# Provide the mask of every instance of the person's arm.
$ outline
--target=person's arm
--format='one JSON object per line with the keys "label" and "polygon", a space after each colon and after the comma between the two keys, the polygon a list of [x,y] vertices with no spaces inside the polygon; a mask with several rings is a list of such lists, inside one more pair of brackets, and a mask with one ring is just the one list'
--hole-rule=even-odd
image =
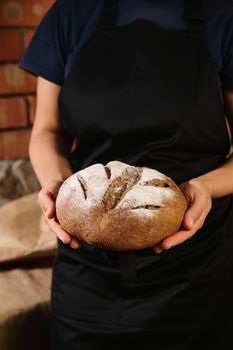
{"label": "person's arm", "polygon": [[[209,188],[211,193],[212,198],[216,198],[221,197],[228,194],[233,193],[233,152],[228,158],[221,166],[214,170],[199,177],[199,179],[204,180]],[[229,112],[227,118],[231,134],[233,140],[233,89],[224,89],[224,98],[226,107]]]}
{"label": "person's arm", "polygon": [[31,162],[41,186],[42,187],[52,180],[62,181],[72,174],[71,167],[68,160],[70,149],[72,145],[72,141],[65,132],[62,125],[57,106],[57,100],[60,89],[60,86],[49,81],[39,76],[37,82],[37,99],[35,117],[30,139],[29,150],[29,155]]}
{"label": "person's arm", "polygon": [[[186,198],[188,203],[188,208],[183,219],[183,227],[177,232],[161,241],[161,242],[155,245],[153,249],[156,253],[160,253],[163,251],[182,243],[193,236],[203,225],[208,214],[212,206],[212,199],[224,196],[229,194],[233,194],[233,152],[219,167],[207,173],[183,183],[179,186]],[[228,123],[232,137],[233,137],[233,89],[224,89],[224,95],[225,105],[228,111]]]}
{"label": "person's arm", "polygon": [[55,210],[55,202],[56,196],[61,185],[65,179],[72,175],[72,169],[69,160],[69,155],[73,142],[73,138],[66,132],[61,120],[58,109],[58,95],[60,90],[60,86],[49,81],[39,76],[37,80],[37,99],[35,117],[30,139],[29,148],[29,155],[33,168],[42,188],[38,195],[38,200],[42,210],[44,211],[45,219],[52,230],[64,243],[68,243],[74,248],[79,247],[78,241],[63,230],[57,221]]}

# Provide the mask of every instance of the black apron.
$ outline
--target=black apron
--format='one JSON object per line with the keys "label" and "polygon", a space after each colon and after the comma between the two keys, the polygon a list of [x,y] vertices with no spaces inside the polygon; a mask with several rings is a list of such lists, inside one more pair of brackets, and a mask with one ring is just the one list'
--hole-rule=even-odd
{"label": "black apron", "polygon": [[[70,156],[73,173],[97,162],[104,164],[112,160],[119,160],[129,164],[154,168],[168,175],[178,184],[212,170],[222,164],[229,152],[230,142],[225,120],[218,80],[204,32],[205,11],[200,0],[187,1],[184,15],[189,24],[187,30],[165,30],[152,20],[138,19],[124,26],[114,26],[117,10],[117,0],[106,0],[102,17],[95,32],[82,49],[60,92],[58,102],[62,119],[68,133],[72,134],[78,141]],[[204,225],[194,236],[183,243],[159,254],[155,254],[151,248],[121,252],[104,250],[82,242],[81,250],[75,250],[58,240],[59,246],[54,260],[51,302],[51,317],[53,349],[85,350],[122,349],[190,350],[199,349],[224,350],[233,349],[233,231],[233,205],[232,194],[213,200],[213,205]]]}

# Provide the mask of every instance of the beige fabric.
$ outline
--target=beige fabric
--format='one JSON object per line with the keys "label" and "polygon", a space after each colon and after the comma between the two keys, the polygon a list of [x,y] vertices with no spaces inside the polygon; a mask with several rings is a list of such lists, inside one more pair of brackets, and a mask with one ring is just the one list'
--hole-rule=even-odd
{"label": "beige fabric", "polygon": [[57,239],[55,235],[48,227],[38,203],[38,193],[36,192],[7,203],[0,207],[0,349],[5,350],[16,350],[20,349],[29,350],[49,350],[49,321],[51,277],[53,260],[57,247]]}
{"label": "beige fabric", "polygon": [[3,350],[16,350],[20,349],[29,350],[36,350],[38,349],[49,350],[49,330],[50,293],[51,279],[51,267],[39,268],[9,269],[10,270],[0,271],[0,348]]}
{"label": "beige fabric", "polygon": [[55,234],[48,227],[38,203],[38,193],[36,192],[9,202],[0,207],[0,263],[26,259],[31,259],[54,255],[57,248],[57,242]]}

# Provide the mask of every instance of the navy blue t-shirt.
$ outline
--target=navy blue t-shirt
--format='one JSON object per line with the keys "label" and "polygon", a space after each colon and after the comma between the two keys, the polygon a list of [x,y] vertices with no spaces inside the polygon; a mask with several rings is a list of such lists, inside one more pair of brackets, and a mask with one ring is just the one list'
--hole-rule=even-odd
{"label": "navy blue t-shirt", "polygon": [[[57,84],[62,85],[78,56],[80,50],[84,44],[90,37],[95,30],[103,10],[104,0],[57,0],[48,11],[38,26],[30,43],[18,64],[19,67],[37,76],[41,76],[48,80]],[[224,88],[233,88],[233,0],[207,0],[207,16],[205,24],[205,30],[206,36],[215,67],[219,77],[219,81]],[[119,0],[118,5],[118,12],[116,20],[116,26],[128,24],[138,18],[142,18],[155,21],[163,27],[170,29],[183,29],[187,28],[187,21],[183,18],[184,4],[184,0]]]}

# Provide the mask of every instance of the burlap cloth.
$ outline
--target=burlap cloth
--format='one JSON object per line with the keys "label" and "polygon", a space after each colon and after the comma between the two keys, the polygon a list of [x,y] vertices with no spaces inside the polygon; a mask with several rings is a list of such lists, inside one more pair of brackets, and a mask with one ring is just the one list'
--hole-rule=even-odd
{"label": "burlap cloth", "polygon": [[28,349],[33,350],[41,349],[45,350],[49,349],[49,318],[51,277],[53,258],[57,248],[56,236],[50,230],[45,220],[38,203],[37,197],[38,192],[31,194],[7,203],[0,208],[0,350]]}

